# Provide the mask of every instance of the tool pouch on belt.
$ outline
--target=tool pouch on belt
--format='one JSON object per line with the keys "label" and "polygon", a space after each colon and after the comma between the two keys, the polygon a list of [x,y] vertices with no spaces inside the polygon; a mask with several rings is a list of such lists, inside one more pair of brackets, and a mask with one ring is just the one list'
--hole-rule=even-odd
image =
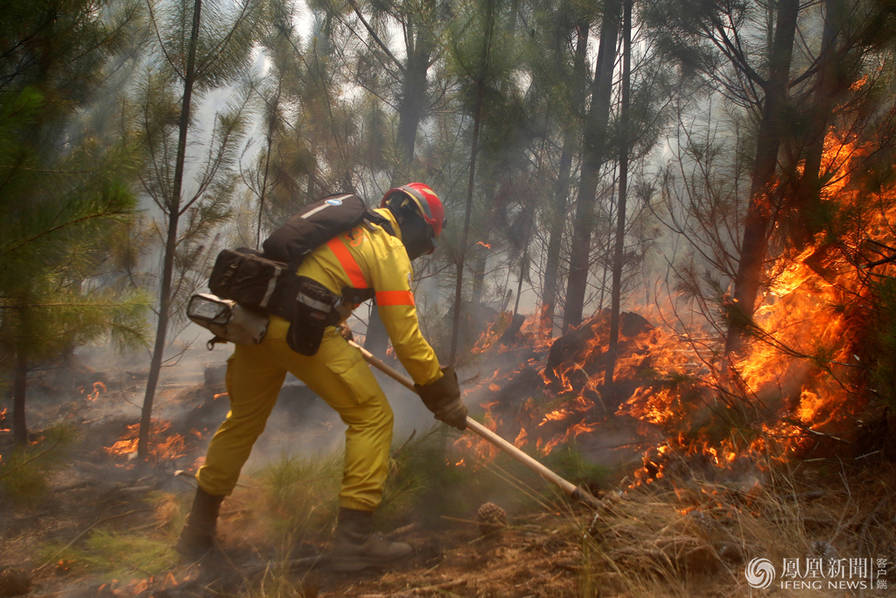
{"label": "tool pouch on belt", "polygon": [[206,328],[215,334],[212,344],[219,340],[228,341],[238,344],[258,344],[263,340],[267,331],[269,320],[268,316],[252,310],[239,304],[232,300],[224,299],[212,294],[195,294],[191,297],[187,307],[187,314],[190,320]]}
{"label": "tool pouch on belt", "polygon": [[297,282],[297,290],[293,314],[291,318],[286,340],[291,349],[303,355],[311,356],[316,353],[320,345],[325,328],[336,323],[339,319],[337,308],[341,302],[340,296],[332,292],[319,282],[300,275]]}

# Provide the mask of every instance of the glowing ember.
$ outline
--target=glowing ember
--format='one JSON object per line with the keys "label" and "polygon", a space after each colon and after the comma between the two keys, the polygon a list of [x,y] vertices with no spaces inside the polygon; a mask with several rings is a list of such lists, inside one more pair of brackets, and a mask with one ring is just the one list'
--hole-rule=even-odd
{"label": "glowing ember", "polygon": [[97,381],[93,383],[93,390],[86,395],[86,399],[91,402],[95,401],[99,398],[101,394],[107,392],[107,388],[105,384],[101,381]]}

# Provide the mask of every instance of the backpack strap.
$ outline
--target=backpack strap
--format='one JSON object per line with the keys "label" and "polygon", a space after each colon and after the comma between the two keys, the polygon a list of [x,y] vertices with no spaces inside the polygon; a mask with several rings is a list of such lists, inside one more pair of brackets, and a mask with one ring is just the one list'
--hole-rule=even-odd
{"label": "backpack strap", "polygon": [[384,229],[390,236],[397,236],[390,221],[385,217],[369,209],[367,209],[363,217],[364,221],[377,225]]}

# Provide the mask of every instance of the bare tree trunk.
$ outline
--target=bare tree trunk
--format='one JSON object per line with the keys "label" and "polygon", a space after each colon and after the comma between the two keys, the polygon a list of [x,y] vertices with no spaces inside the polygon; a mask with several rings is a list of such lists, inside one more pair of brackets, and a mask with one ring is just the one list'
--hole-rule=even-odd
{"label": "bare tree trunk", "polygon": [[[473,305],[481,304],[485,283],[485,274],[487,262],[487,254],[485,248],[476,248],[476,253],[474,256],[472,271],[472,278],[471,301]],[[488,243],[487,236],[484,242]]]}
{"label": "bare tree trunk", "polygon": [[[491,250],[487,247],[481,246],[477,244],[471,247],[473,264],[472,269],[471,302],[475,306],[481,303],[485,287],[485,276],[489,254]],[[486,212],[486,222],[492,222],[496,216],[498,199],[497,194],[502,192],[497,189],[497,181],[493,179],[485,181],[483,193],[489,205]],[[477,239],[486,245],[490,243],[491,226],[484,230],[484,238]]]}
{"label": "bare tree trunk", "polygon": [[529,268],[529,258],[528,247],[523,252],[520,259],[519,275],[514,306],[511,319],[511,323],[516,317],[519,310],[520,298],[524,279],[526,279]]}
{"label": "bare tree trunk", "polygon": [[258,250],[261,245],[261,240],[262,223],[270,168],[271,154],[277,122],[278,110],[282,87],[282,82],[283,78],[282,73],[278,73],[278,79],[277,88],[272,105],[268,106],[269,113],[268,115],[269,121],[266,136],[266,148],[264,168],[259,196],[259,204],[257,222],[256,238],[255,249]]}
{"label": "bare tree trunk", "polygon": [[627,184],[629,143],[630,62],[631,48],[631,18],[632,0],[624,0],[623,33],[623,60],[621,114],[621,145],[619,155],[619,186],[617,208],[617,218],[612,273],[611,310],[609,342],[606,365],[605,383],[612,385],[618,349],[622,275],[623,266],[626,217]]}
{"label": "bare tree trunk", "polygon": [[398,181],[399,178],[408,176],[408,172],[413,161],[416,133],[423,115],[427,88],[427,75],[434,43],[431,33],[425,25],[417,25],[415,37],[409,32],[408,39],[412,41],[408,51],[404,77],[402,83],[402,94],[399,106],[399,120],[397,137],[400,160],[399,171],[393,179],[393,184],[402,184],[409,181]]}
{"label": "bare tree trunk", "polygon": [[741,256],[734,286],[734,303],[726,343],[726,352],[739,351],[743,340],[743,323],[752,317],[763,272],[763,266],[767,251],[769,231],[774,212],[775,176],[778,154],[786,124],[782,119],[786,102],[791,59],[799,4],[799,0],[780,0],[776,12],[777,21],[775,30],[769,69],[769,78],[766,85],[762,118],[759,127],[755,160],[752,173],[750,198],[741,245]]}
{"label": "bare tree trunk", "polygon": [[820,194],[820,171],[825,139],[832,112],[835,104],[837,91],[836,74],[837,64],[842,57],[837,54],[836,39],[843,20],[844,7],[842,0],[825,0],[826,13],[819,59],[818,76],[813,91],[813,107],[809,124],[810,128],[805,143],[805,163],[802,176],[798,184],[791,208],[795,216],[793,242],[798,246],[802,246],[810,242],[820,228],[818,213]]}
{"label": "bare tree trunk", "polygon": [[[577,138],[578,127],[567,125],[564,134],[557,179],[555,187],[550,223],[550,233],[547,252],[542,297],[542,327],[548,334],[552,333],[556,299],[559,286],[560,257],[566,214],[573,154]],[[582,110],[585,93],[585,61],[589,28],[587,23],[580,22],[576,26],[577,38],[573,71],[573,84],[577,86],[573,95],[572,106],[572,113],[577,116]]]}
{"label": "bare tree trunk", "polygon": [[456,360],[461,313],[463,281],[463,274],[468,241],[475,179],[475,170],[478,151],[482,114],[482,107],[484,95],[485,80],[488,75],[488,66],[494,23],[494,0],[488,0],[487,6],[486,25],[486,38],[483,45],[483,53],[477,83],[477,90],[473,116],[473,127],[471,145],[471,150],[463,232],[456,262],[456,278],[451,339],[449,355],[449,363],[454,364]]}
{"label": "bare tree trunk", "polygon": [[26,405],[28,362],[25,349],[20,346],[16,352],[16,357],[13,386],[13,430],[15,443],[20,446],[27,446],[28,438],[28,432],[26,418]]}
{"label": "bare tree trunk", "polygon": [[180,200],[182,189],[187,136],[190,120],[191,99],[194,82],[196,49],[200,23],[201,0],[195,0],[191,35],[184,81],[184,92],[181,105],[178,142],[172,193],[168,203],[168,226],[160,287],[159,313],[154,347],[151,359],[141,416],[138,443],[138,457],[142,459],[148,455],[149,434],[154,397],[161,368],[166,341],[171,299],[171,288],[175,254],[177,247],[178,225],[180,213]]}
{"label": "bare tree trunk", "polygon": [[[392,185],[406,184],[413,161],[416,135],[423,114],[427,88],[427,75],[434,44],[431,33],[424,23],[416,27],[416,35],[409,31],[407,35],[409,45],[402,86],[402,93],[399,105],[399,121],[397,133],[397,144],[399,152],[399,166],[392,178]],[[377,306],[373,304],[369,312],[367,334],[365,340],[365,348],[376,356],[385,357],[388,340],[388,334],[378,314]]]}
{"label": "bare tree trunk", "polygon": [[566,308],[564,315],[564,331],[581,323],[589,268],[591,239],[594,217],[594,200],[598,182],[600,168],[605,159],[605,141],[609,112],[613,70],[616,52],[616,42],[619,26],[620,0],[605,0],[598,56],[592,88],[592,104],[585,124],[582,166],[575,213],[570,268],[567,287]]}

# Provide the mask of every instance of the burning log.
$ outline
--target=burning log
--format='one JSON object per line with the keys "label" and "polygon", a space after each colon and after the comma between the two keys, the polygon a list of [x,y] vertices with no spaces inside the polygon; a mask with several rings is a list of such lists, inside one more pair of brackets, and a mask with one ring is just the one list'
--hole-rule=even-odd
{"label": "burning log", "polygon": [[[573,390],[580,391],[587,387],[594,387],[596,382],[602,384],[607,362],[607,354],[609,339],[610,311],[604,310],[588,320],[578,328],[559,338],[553,343],[549,352],[545,370],[545,378],[552,383],[555,390]],[[639,350],[636,341],[644,338],[654,330],[654,326],[639,314],[624,311],[620,316],[619,356],[621,362],[626,357]]]}
{"label": "burning log", "polygon": [[[481,403],[495,427],[503,436],[516,438],[517,447],[532,443],[543,453],[548,454],[557,446],[580,436],[592,433],[613,415],[620,403],[650,381],[643,376],[654,360],[649,348],[656,344],[657,329],[641,315],[628,312],[622,314],[619,351],[620,373],[611,389],[603,384],[609,329],[609,312],[605,311],[594,316],[577,329],[555,340],[549,347],[545,346],[539,359],[530,359],[526,365],[508,374],[502,374],[500,367],[484,385],[487,392]],[[503,355],[518,352],[502,344]],[[517,335],[521,342],[533,342],[533,338]],[[546,364],[539,368],[539,360]]]}

